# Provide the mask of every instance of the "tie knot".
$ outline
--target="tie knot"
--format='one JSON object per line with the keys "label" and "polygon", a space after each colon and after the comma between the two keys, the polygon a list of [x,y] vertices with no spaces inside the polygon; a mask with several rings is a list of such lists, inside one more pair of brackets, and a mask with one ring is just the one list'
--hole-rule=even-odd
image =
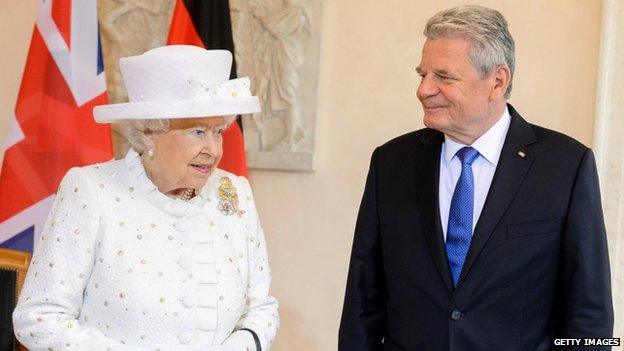
{"label": "tie knot", "polygon": [[464,147],[457,151],[456,155],[462,163],[462,164],[466,164],[471,165],[476,159],[479,155],[478,151],[475,149],[471,147]]}

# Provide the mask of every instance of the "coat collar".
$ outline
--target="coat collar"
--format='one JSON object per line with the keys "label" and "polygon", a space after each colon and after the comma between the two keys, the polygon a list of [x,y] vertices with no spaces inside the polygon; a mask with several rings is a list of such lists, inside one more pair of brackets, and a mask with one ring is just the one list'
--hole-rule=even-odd
{"label": "coat collar", "polygon": [[[511,121],[487,198],[475,229],[471,243],[460,278],[459,287],[466,278],[482,250],[513,199],[523,179],[533,162],[534,158],[529,146],[537,142],[537,138],[530,124],[526,122],[514,108],[508,104],[508,109],[511,116]],[[435,264],[448,290],[452,292],[454,289],[444,243],[439,211],[439,173],[441,145],[444,141],[444,134],[436,130],[426,129],[419,136],[419,141],[423,146],[421,154],[415,154],[413,163],[415,168],[416,180],[419,184],[418,203],[421,213],[423,231]]]}
{"label": "coat collar", "polygon": [[124,160],[130,176],[129,180],[134,187],[153,205],[171,216],[179,218],[192,216],[203,212],[209,202],[217,198],[217,193],[221,178],[229,174],[221,169],[215,169],[208,179],[206,183],[197,196],[187,202],[177,198],[172,198],[160,192],[156,186],[147,175],[140,156],[132,147],[128,152]]}
{"label": "coat collar", "polygon": [[460,287],[462,283],[467,277],[476,260],[499,223],[517,192],[525,176],[534,162],[535,156],[529,146],[537,142],[538,140],[530,124],[526,122],[512,106],[508,105],[509,110],[512,117],[511,123],[491,185],[482,211],[474,231],[471,243],[462,271],[458,285]]}
{"label": "coat collar", "polygon": [[414,177],[416,184],[418,184],[417,190],[418,208],[421,214],[422,232],[423,232],[429,248],[430,253],[438,271],[445,285],[449,291],[453,291],[453,287],[444,243],[439,211],[439,197],[438,193],[440,158],[441,147],[444,140],[444,134],[438,131],[431,129],[425,129],[419,136],[419,140],[422,145],[422,152],[412,154],[413,159],[412,163],[415,176]]}

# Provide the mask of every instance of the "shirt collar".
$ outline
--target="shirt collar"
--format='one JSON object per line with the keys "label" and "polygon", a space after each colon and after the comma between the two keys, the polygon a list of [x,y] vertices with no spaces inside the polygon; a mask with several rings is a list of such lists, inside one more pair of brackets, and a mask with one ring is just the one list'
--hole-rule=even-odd
{"label": "shirt collar", "polygon": [[[510,124],[511,118],[507,106],[502,115],[496,123],[470,146],[477,150],[481,156],[491,164],[495,166],[497,165]],[[458,150],[466,146],[465,144],[458,143],[452,140],[445,135],[443,160],[448,166]]]}

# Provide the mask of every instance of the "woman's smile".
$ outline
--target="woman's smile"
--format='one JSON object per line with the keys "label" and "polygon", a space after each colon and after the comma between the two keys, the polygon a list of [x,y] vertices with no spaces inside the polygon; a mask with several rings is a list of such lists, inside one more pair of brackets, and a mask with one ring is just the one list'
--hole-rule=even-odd
{"label": "woman's smile", "polygon": [[190,164],[191,168],[203,175],[208,175],[211,173],[212,165],[213,164]]}

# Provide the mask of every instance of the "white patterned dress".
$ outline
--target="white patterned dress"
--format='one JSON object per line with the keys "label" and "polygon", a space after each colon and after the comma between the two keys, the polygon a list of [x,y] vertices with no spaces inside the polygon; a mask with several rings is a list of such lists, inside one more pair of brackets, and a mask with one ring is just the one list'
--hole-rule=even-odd
{"label": "white patterned dress", "polygon": [[13,317],[16,336],[24,345],[33,350],[198,350],[212,345],[227,344],[236,349],[254,351],[256,347],[252,334],[239,328],[249,328],[257,334],[263,350],[269,350],[279,324],[276,300],[269,295],[270,275],[265,240],[247,179],[216,169],[200,193],[189,202],[170,198],[159,192],[147,176],[137,153],[131,149],[125,159],[70,170],[64,178],[36,249]]}

